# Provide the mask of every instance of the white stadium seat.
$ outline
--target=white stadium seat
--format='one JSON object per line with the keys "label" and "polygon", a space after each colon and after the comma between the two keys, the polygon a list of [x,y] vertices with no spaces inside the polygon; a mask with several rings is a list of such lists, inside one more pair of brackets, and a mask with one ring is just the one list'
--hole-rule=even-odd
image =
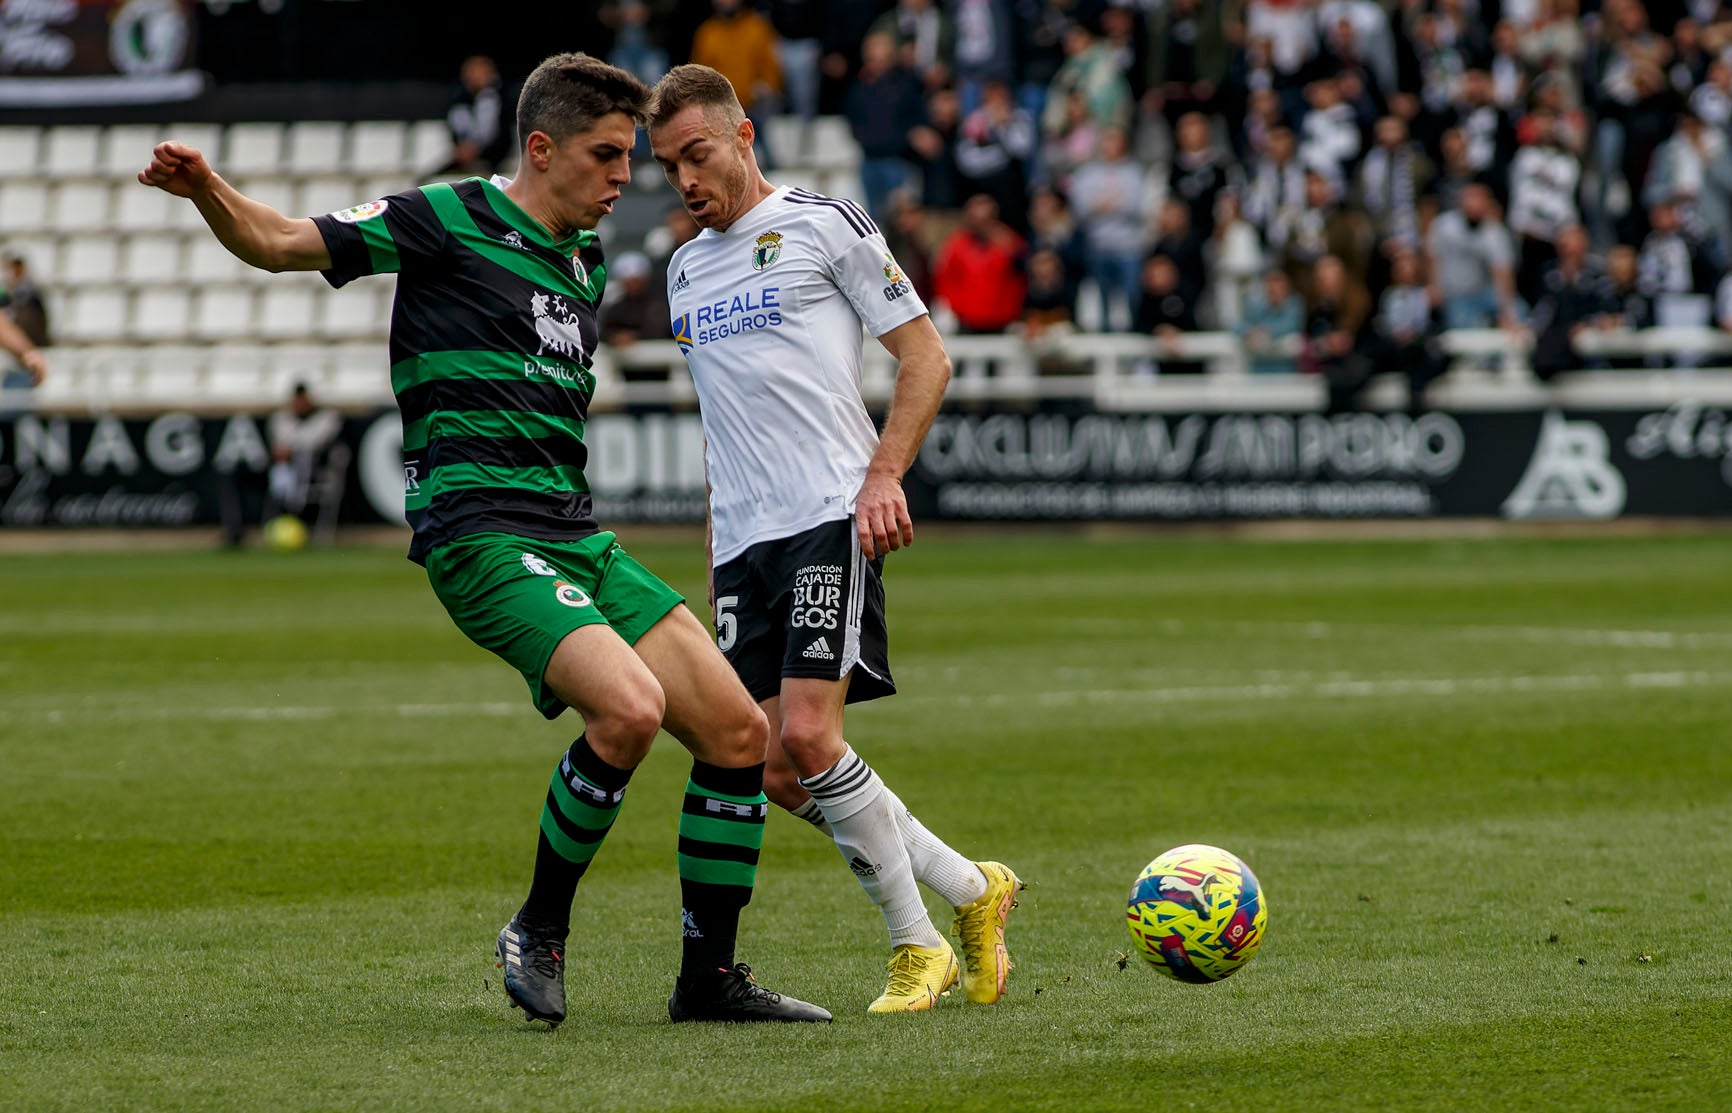
{"label": "white stadium seat", "polygon": [[415,188],[417,180],[414,175],[400,174],[398,175],[377,175],[361,180],[358,184],[357,198],[363,200],[372,200],[386,197]]}
{"label": "white stadium seat", "polygon": [[453,146],[445,120],[418,120],[410,125],[407,159],[410,172],[415,175],[427,174],[445,165],[451,159]]}
{"label": "white stadium seat", "polygon": [[48,129],[43,159],[44,169],[47,175],[56,179],[96,177],[102,175],[99,152],[101,134],[98,128],[91,126],[59,126]]}
{"label": "white stadium seat", "polygon": [[295,215],[302,216],[320,215],[348,208],[370,199],[357,193],[355,181],[348,178],[326,178],[307,182],[300,188],[295,207]]}
{"label": "white stadium seat", "polygon": [[170,140],[200,150],[219,172],[226,174],[229,168],[219,161],[222,156],[222,127],[216,124],[204,123],[179,123],[160,129],[159,141]]}
{"label": "white stadium seat", "polygon": [[128,295],[124,290],[103,286],[96,286],[76,291],[67,299],[66,310],[56,328],[62,341],[94,341],[120,339],[126,332]]}
{"label": "white stadium seat", "polygon": [[236,339],[254,334],[253,291],[250,287],[232,286],[220,286],[203,288],[196,301],[193,328],[195,337],[211,340]]}
{"label": "white stadium seat", "polygon": [[46,230],[49,194],[47,186],[39,181],[19,181],[0,184],[0,233],[23,232],[40,233]]}
{"label": "white stadium seat", "polygon": [[172,137],[159,125],[116,125],[108,128],[103,138],[100,171],[105,176],[122,179],[132,179],[149,164],[154,146],[165,139]]}
{"label": "white stadium seat", "polygon": [[58,241],[53,237],[40,235],[10,235],[6,237],[5,248],[8,253],[17,254],[25,260],[30,272],[37,281],[44,284],[56,282],[59,278],[58,255]]}
{"label": "white stadium seat", "polygon": [[78,182],[60,182],[54,188],[48,219],[48,226],[61,231],[83,231],[107,228],[110,222],[110,188],[107,182],[90,181]]}
{"label": "white stadium seat", "polygon": [[299,284],[287,285],[273,284],[264,288],[261,294],[258,316],[258,335],[269,340],[308,340],[313,330],[316,295],[315,289]]}
{"label": "white stadium seat", "polygon": [[401,174],[410,169],[406,160],[406,129],[401,121],[363,121],[353,125],[350,131],[348,169],[359,174],[395,173]]}
{"label": "white stadium seat", "polygon": [[388,352],[384,345],[376,341],[332,345],[332,376],[328,387],[329,401],[350,404],[390,404],[392,400]]}
{"label": "white stadium seat", "polygon": [[245,123],[230,125],[227,130],[223,160],[215,165],[221,173],[265,175],[283,173],[283,125],[274,123]]}
{"label": "white stadium seat", "polygon": [[233,255],[210,233],[200,235],[196,234],[186,237],[187,250],[184,274],[189,281],[210,284],[236,281],[240,279],[244,265]]}
{"label": "white stadium seat", "polygon": [[269,364],[268,350],[258,345],[241,343],[222,345],[210,349],[204,378],[206,396],[214,399],[251,401],[254,405],[266,400],[277,402],[286,392],[271,391],[267,372]]}
{"label": "white stadium seat", "polygon": [[289,178],[273,176],[244,179],[235,183],[237,189],[249,198],[271,206],[288,217],[307,215],[295,211],[294,183]]}
{"label": "white stadium seat", "polygon": [[117,241],[108,234],[74,236],[66,240],[59,265],[59,281],[71,284],[114,284],[119,271],[119,254]]}
{"label": "white stadium seat", "polygon": [[41,172],[39,161],[42,130],[35,127],[0,126],[0,178],[36,178]]}
{"label": "white stadium seat", "polygon": [[191,296],[187,288],[177,287],[153,287],[140,290],[134,300],[133,334],[141,339],[151,341],[178,340],[186,338],[191,322]]}
{"label": "white stadium seat", "polygon": [[141,379],[138,392],[140,400],[159,405],[188,405],[200,403],[207,397],[204,381],[204,369],[201,362],[174,357],[169,351],[186,351],[165,349],[147,364]]}
{"label": "white stadium seat", "polygon": [[181,238],[170,231],[131,236],[121,253],[120,273],[124,281],[135,284],[154,284],[178,280],[183,274],[180,264]]}
{"label": "white stadium seat", "polygon": [[345,170],[344,150],[347,128],[345,124],[319,121],[303,121],[291,125],[288,131],[285,170],[295,174],[333,174]]}
{"label": "white stadium seat", "polygon": [[372,337],[383,338],[388,332],[390,305],[388,293],[383,297],[368,284],[356,283],[341,290],[329,290],[322,297],[317,330],[321,337],[336,340]]}
{"label": "white stadium seat", "polygon": [[322,345],[283,344],[272,347],[265,352],[266,363],[264,376],[270,390],[279,397],[287,397],[295,383],[306,383],[316,396],[321,394],[329,379],[332,359],[329,349]]}
{"label": "white stadium seat", "polygon": [[134,181],[122,181],[114,187],[113,222],[118,229],[129,231],[157,231],[171,227],[172,208],[179,206],[194,208],[190,202],[175,197],[161,190],[146,186]]}
{"label": "white stadium seat", "polygon": [[814,118],[809,157],[805,160],[812,165],[827,168],[842,168],[858,166],[860,159],[859,149],[852,135],[847,119],[839,116],[823,116]]}

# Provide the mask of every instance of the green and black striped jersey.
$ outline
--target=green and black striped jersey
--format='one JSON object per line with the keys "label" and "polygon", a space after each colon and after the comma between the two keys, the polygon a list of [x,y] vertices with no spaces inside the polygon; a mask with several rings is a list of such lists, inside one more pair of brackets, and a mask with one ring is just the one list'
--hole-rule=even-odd
{"label": "green and black striped jersey", "polygon": [[335,288],[366,274],[399,272],[390,331],[391,383],[402,415],[407,520],[415,531],[409,557],[422,564],[430,550],[465,535],[493,532],[550,540],[571,540],[597,532],[585,468],[584,427],[595,380],[589,366],[598,338],[596,315],[606,275],[601,248],[592,230],[557,240],[492,182],[474,178],[426,186],[314,219],[334,260],[324,276]]}

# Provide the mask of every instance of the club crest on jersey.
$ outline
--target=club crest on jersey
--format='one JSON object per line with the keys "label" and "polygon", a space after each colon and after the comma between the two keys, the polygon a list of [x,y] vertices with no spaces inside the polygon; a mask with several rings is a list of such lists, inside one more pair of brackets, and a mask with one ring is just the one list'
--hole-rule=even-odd
{"label": "club crest on jersey", "polygon": [[587,271],[576,254],[574,254],[571,259],[574,275],[579,284],[587,286],[589,282],[589,276]]}
{"label": "club crest on jersey", "polygon": [[372,219],[382,215],[388,209],[388,202],[381,198],[329,214],[338,222],[353,224]]}
{"label": "club crest on jersey", "polygon": [[762,271],[775,263],[780,255],[783,237],[781,233],[770,231],[757,238],[752,255],[752,265],[755,270]]}
{"label": "club crest on jersey", "polygon": [[588,606],[592,603],[590,596],[579,587],[561,580],[555,580],[555,596],[560,603],[572,607],[579,608]]}
{"label": "club crest on jersey", "polygon": [[531,297],[531,307],[534,318],[535,331],[540,344],[536,355],[542,355],[549,351],[582,362],[587,356],[579,319],[569,307],[563,297],[551,296],[537,290]]}

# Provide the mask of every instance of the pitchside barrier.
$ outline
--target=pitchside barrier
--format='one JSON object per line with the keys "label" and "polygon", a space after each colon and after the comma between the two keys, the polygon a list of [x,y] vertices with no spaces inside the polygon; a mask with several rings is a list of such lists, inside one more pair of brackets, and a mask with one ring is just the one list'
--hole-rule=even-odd
{"label": "pitchside barrier", "polygon": [[[1732,370],[1708,368],[1732,358],[1732,337],[1710,329],[1656,329],[1588,336],[1581,347],[1596,355],[1704,365],[1690,368],[1574,372],[1541,384],[1528,371],[1525,340],[1494,329],[1446,334],[1455,365],[1430,391],[1427,409],[1407,413],[1405,383],[1394,374],[1372,382],[1362,412],[1325,416],[1323,383],[1299,374],[1251,374],[1243,346],[1230,334],[1194,334],[1171,344],[1141,336],[1075,335],[1033,345],[1017,337],[954,337],[948,342],[956,372],[945,405],[905,483],[916,518],[1002,521],[1187,520],[1465,516],[1608,519],[1626,515],[1732,515]],[[350,523],[400,522],[405,484],[422,481],[417,461],[406,475],[380,344],[367,354],[342,348],[57,349],[53,377],[39,391],[0,398],[0,528],[214,525],[225,502],[254,512],[269,464],[264,417],[298,380],[346,413],[340,440],[353,463],[341,478],[338,520]],[[697,522],[704,516],[703,438],[681,350],[665,341],[596,352],[597,408],[585,432],[598,515],[606,522]],[[862,383],[870,403],[881,410],[894,388],[892,361],[868,343]],[[1204,375],[1162,375],[1161,362],[1203,360]]]}

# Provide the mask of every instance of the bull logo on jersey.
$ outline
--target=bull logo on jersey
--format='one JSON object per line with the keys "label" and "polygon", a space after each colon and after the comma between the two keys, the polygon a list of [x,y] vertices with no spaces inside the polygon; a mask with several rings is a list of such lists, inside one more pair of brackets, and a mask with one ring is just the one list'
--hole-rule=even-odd
{"label": "bull logo on jersey", "polygon": [[770,231],[757,238],[752,255],[752,265],[755,270],[762,271],[775,263],[780,255],[783,237],[781,233]]}
{"label": "bull logo on jersey", "polygon": [[563,297],[550,297],[545,293],[538,291],[531,296],[531,307],[535,320],[535,331],[540,343],[536,355],[542,355],[549,351],[583,363],[587,355],[579,318],[570,308]]}
{"label": "bull logo on jersey", "polygon": [[672,322],[672,338],[679,346],[682,354],[688,354],[693,346],[691,327],[691,313],[684,313]]}

